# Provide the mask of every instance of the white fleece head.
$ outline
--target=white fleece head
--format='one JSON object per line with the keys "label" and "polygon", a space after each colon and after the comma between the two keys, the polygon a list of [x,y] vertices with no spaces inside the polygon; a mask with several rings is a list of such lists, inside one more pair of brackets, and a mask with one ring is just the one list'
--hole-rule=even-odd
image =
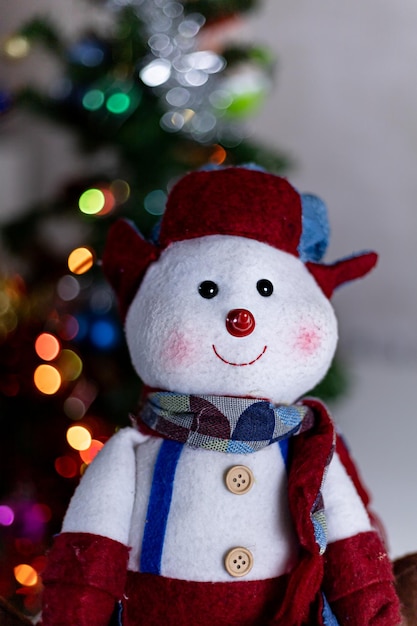
{"label": "white fleece head", "polygon": [[[260,397],[276,402],[291,403],[307,392],[323,378],[330,364],[337,345],[337,323],[332,306],[302,262],[294,256],[257,241],[236,236],[214,235],[172,243],[148,269],[126,317],[126,337],[134,367],[144,383],[152,387],[184,393]],[[232,336],[225,325],[228,313],[235,309],[249,310],[255,321],[254,331],[246,336]],[[217,295],[208,299],[200,294],[199,287],[205,281],[212,281],[217,287]],[[272,295],[260,295],[257,286],[260,280],[269,280],[273,287]]]}

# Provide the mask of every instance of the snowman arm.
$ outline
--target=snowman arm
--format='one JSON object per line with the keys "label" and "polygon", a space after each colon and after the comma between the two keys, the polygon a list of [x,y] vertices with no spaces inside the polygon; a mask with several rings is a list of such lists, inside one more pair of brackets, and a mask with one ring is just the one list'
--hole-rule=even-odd
{"label": "snowman arm", "polygon": [[324,588],[326,596],[341,624],[348,624],[352,626],[394,626],[400,623],[399,604],[394,587],[392,568],[383,543],[378,533],[374,530],[366,508],[353,480],[346,470],[338,454],[335,454],[330,465],[323,491],[328,530],[328,545],[325,555],[325,575]]}
{"label": "snowman arm", "polygon": [[49,555],[49,563],[43,577],[44,588],[43,599],[42,626],[108,626],[116,601],[121,598],[125,584],[129,549],[122,544],[111,539],[86,533],[62,533],[55,540]]}
{"label": "snowman arm", "polygon": [[395,626],[401,623],[399,603],[395,590],[391,564],[385,550],[383,543],[375,531],[370,531],[337,541],[328,546],[325,556],[325,570],[324,589],[326,597],[341,625],[358,626]]}
{"label": "snowman arm", "polygon": [[135,491],[136,463],[136,448],[145,438],[130,427],[120,431],[109,440],[86,471],[72,498],[65,517],[61,534],[56,537],[48,558],[48,564],[43,577],[44,586],[42,622],[44,626],[107,626],[116,601],[121,598],[125,584],[129,549],[128,541]]}

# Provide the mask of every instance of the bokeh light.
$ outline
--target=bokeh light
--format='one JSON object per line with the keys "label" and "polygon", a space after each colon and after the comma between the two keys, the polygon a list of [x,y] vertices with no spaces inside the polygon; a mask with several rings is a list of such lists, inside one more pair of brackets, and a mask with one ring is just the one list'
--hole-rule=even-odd
{"label": "bokeh light", "polygon": [[116,179],[110,184],[109,189],[113,195],[115,200],[117,204],[122,204],[128,200],[131,192],[129,184],[124,180],[120,179]]}
{"label": "bokeh light", "polygon": [[38,336],[35,342],[35,350],[38,356],[42,359],[46,361],[51,361],[56,358],[60,350],[60,344],[57,338],[53,335],[49,333],[43,333]]}
{"label": "bokeh light", "polygon": [[213,150],[211,154],[209,159],[211,163],[213,163],[217,165],[221,165],[225,161],[227,157],[227,153],[225,149],[221,146],[217,144],[217,145],[213,146]]}
{"label": "bokeh light", "polygon": [[98,319],[91,324],[90,333],[90,340],[97,348],[104,349],[108,349],[115,345],[119,337],[118,330],[114,322],[107,319]]}
{"label": "bokeh light", "polygon": [[106,186],[100,186],[100,187],[88,189],[80,196],[79,203],[79,207],[82,212],[88,215],[102,216],[111,212],[114,208],[116,204],[116,198],[111,188]]}
{"label": "bokeh light", "polygon": [[113,295],[111,291],[106,287],[102,288],[98,287],[92,295],[90,301],[90,306],[93,313],[99,314],[103,314],[107,313],[111,310],[113,303]]}
{"label": "bokeh light", "polygon": [[64,402],[64,411],[67,416],[68,417],[73,420],[78,420],[82,418],[97,396],[98,390],[96,385],[85,379],[80,378],[72,391],[72,393]]}
{"label": "bokeh light", "polygon": [[68,428],[66,436],[68,442],[71,447],[79,451],[86,450],[90,447],[92,439],[91,434],[88,429],[83,426],[76,425]]}
{"label": "bokeh light", "polygon": [[91,38],[87,38],[77,42],[69,49],[69,57],[72,62],[83,65],[89,68],[97,67],[103,62],[105,55],[104,51],[98,42]]}
{"label": "bokeh light", "polygon": [[167,197],[165,192],[159,189],[154,190],[147,195],[144,200],[144,206],[146,211],[152,215],[158,216],[163,214],[165,210],[166,203]]}
{"label": "bokeh light", "polygon": [[96,214],[101,216],[109,214],[114,208],[116,204],[116,200],[112,191],[106,188],[99,189],[104,197],[104,205],[102,209]]}
{"label": "bokeh light", "polygon": [[93,253],[89,248],[85,247],[81,247],[76,249],[71,252],[68,258],[68,267],[73,273],[78,275],[86,273],[93,266],[94,262],[94,257]]}
{"label": "bokeh light", "polygon": [[61,456],[56,459],[54,463],[55,469],[59,475],[65,478],[72,478],[76,476],[78,472],[78,468],[77,464],[73,458],[69,456]]}
{"label": "bokeh light", "polygon": [[12,508],[6,505],[0,505],[0,525],[3,526],[10,526],[13,522],[15,517],[14,512]]}
{"label": "bokeh light", "polygon": [[38,582],[38,575],[35,569],[31,566],[27,564],[21,564],[14,567],[14,574],[16,579],[21,585],[28,586],[35,586]]}
{"label": "bokeh light", "polygon": [[112,113],[118,115],[125,113],[128,111],[131,103],[131,99],[129,95],[125,93],[121,92],[116,92],[110,96],[107,100],[106,105],[107,110]]}
{"label": "bokeh light", "polygon": [[81,458],[83,462],[87,464],[87,465],[91,463],[95,457],[104,445],[101,441],[93,439],[90,446],[85,450],[80,450],[79,453]]}
{"label": "bokeh light", "polygon": [[9,58],[18,60],[24,58],[29,54],[30,50],[30,45],[29,41],[26,37],[19,35],[13,35],[5,41],[3,46],[4,52]]}
{"label": "bokeh light", "polygon": [[45,504],[39,503],[35,503],[32,507],[30,513],[32,520],[36,521],[44,524],[50,521],[52,517],[52,512],[49,506]]}
{"label": "bokeh light", "polygon": [[82,103],[83,107],[89,111],[96,111],[101,108],[105,101],[105,95],[101,90],[97,89],[91,89],[83,95]]}
{"label": "bokeh light", "polygon": [[63,349],[60,354],[57,362],[57,366],[61,374],[63,380],[68,381],[73,381],[77,379],[80,375],[82,371],[83,366],[81,358],[73,351],[68,349]]}
{"label": "bokeh light", "polygon": [[93,215],[99,213],[103,209],[106,200],[103,191],[100,189],[94,188],[90,188],[82,193],[79,199],[79,208],[84,214]]}
{"label": "bokeh light", "polygon": [[59,281],[57,285],[57,292],[60,298],[65,301],[70,301],[74,299],[79,295],[80,289],[80,285],[77,279],[73,276],[69,275],[64,275]]}
{"label": "bokeh light", "polygon": [[64,405],[64,411],[68,418],[74,420],[74,421],[82,419],[86,412],[86,408],[84,402],[79,398],[71,396],[65,400]]}
{"label": "bokeh light", "polygon": [[61,319],[61,324],[59,330],[59,334],[62,339],[69,341],[75,338],[78,334],[79,329],[79,325],[77,319],[73,316],[69,314],[64,314]]}
{"label": "bokeh light", "polygon": [[47,395],[52,395],[56,393],[59,389],[62,381],[61,376],[59,372],[54,366],[47,364],[40,364],[36,369],[34,375],[34,383],[38,390]]}
{"label": "bokeh light", "polygon": [[140,77],[143,83],[151,87],[155,87],[164,84],[169,78],[171,74],[171,63],[166,59],[155,59],[143,68],[140,72]]}

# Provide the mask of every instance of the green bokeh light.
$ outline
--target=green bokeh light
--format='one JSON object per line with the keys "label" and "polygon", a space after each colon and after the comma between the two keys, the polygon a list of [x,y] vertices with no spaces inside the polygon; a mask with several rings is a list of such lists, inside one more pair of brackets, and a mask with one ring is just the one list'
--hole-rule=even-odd
{"label": "green bokeh light", "polygon": [[127,112],[129,108],[131,103],[131,99],[129,95],[121,92],[111,94],[106,103],[106,107],[108,110],[110,112],[117,115],[122,114]]}
{"label": "green bokeh light", "polygon": [[97,89],[92,89],[85,94],[82,100],[83,107],[90,111],[96,111],[101,108],[104,103],[105,99],[104,94],[101,90]]}
{"label": "green bokeh light", "polygon": [[86,214],[93,215],[99,213],[103,208],[105,204],[105,196],[101,190],[92,188],[87,190],[80,196],[79,203],[79,208],[82,212]]}

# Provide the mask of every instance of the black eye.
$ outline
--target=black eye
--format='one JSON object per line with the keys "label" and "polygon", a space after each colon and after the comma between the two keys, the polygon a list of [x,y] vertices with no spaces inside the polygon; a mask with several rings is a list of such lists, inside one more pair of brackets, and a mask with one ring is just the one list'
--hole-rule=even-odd
{"label": "black eye", "polygon": [[261,296],[266,297],[268,297],[272,295],[273,291],[273,284],[267,279],[262,279],[257,282],[257,290]]}
{"label": "black eye", "polygon": [[202,282],[199,286],[198,290],[200,295],[204,298],[209,299],[213,298],[217,295],[219,290],[218,286],[215,282],[208,280]]}

